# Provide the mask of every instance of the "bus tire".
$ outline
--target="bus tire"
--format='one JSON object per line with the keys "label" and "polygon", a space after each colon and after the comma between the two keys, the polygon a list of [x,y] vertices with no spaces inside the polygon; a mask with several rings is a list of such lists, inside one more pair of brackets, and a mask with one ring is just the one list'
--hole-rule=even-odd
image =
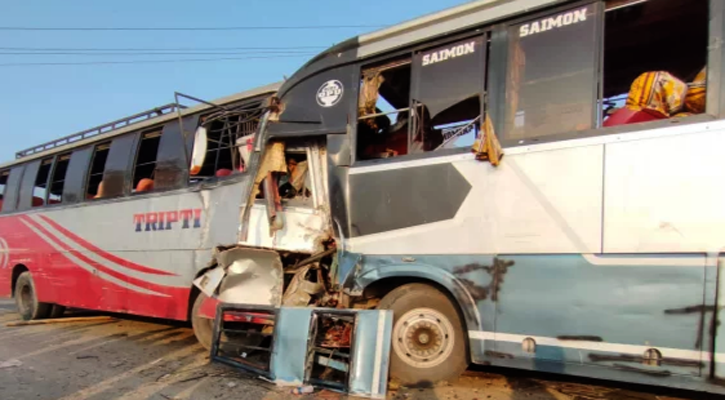
{"label": "bus tire", "polygon": [[25,271],[19,275],[16,283],[14,296],[18,312],[23,320],[33,320],[45,318],[49,316],[51,311],[51,304],[38,301],[34,284],[30,271]]}
{"label": "bus tire", "polygon": [[66,307],[61,305],[53,304],[50,313],[50,318],[59,318],[63,316],[66,310]]}
{"label": "bus tire", "polygon": [[411,386],[421,386],[457,378],[468,366],[466,338],[458,311],[446,295],[428,284],[412,283],[398,287],[383,297],[378,306],[379,309],[388,309],[394,311],[394,317],[391,352],[391,364],[390,376],[401,384]]}
{"label": "bus tire", "polygon": [[212,341],[214,320],[201,317],[198,314],[202,304],[207,297],[202,291],[197,296],[192,307],[191,322],[194,333],[198,341],[205,349],[210,350]]}

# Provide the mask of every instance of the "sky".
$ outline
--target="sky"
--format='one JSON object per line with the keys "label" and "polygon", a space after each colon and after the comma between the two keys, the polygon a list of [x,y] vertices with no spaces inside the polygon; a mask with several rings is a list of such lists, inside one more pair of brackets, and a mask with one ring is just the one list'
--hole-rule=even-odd
{"label": "sky", "polygon": [[[0,163],[11,161],[17,151],[161,105],[173,102],[175,91],[211,100],[281,80],[325,48],[351,37],[464,3],[470,0],[238,0],[197,1],[183,0],[139,1],[50,0],[14,2],[3,0],[0,22]],[[56,28],[100,27],[160,27],[164,28],[266,26],[322,26],[354,26],[340,29],[200,31],[88,31],[6,30],[7,27]],[[16,65],[31,63],[67,63],[196,59],[237,58],[243,59],[193,62],[74,65]],[[180,48],[182,54],[139,54],[140,49],[165,49],[164,53]],[[126,55],[109,54],[103,49],[129,49]],[[102,49],[91,56],[89,49]],[[187,54],[191,52],[216,54]]]}

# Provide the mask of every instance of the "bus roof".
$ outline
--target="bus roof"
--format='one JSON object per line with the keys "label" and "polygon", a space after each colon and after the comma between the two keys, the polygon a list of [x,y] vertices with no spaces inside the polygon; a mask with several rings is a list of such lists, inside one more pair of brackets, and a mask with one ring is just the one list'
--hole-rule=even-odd
{"label": "bus roof", "polygon": [[[177,118],[176,105],[172,103],[107,124],[42,144],[26,150],[21,151],[16,154],[16,160],[0,164],[0,168],[5,168],[39,158],[46,157],[57,152],[66,151],[130,132],[161,124]],[[266,94],[275,94],[283,82],[277,82],[217,99],[211,102],[215,104],[223,105]],[[102,131],[108,126],[110,128],[113,124],[139,117],[146,117],[157,110],[164,110],[166,113],[137,122],[126,123],[120,128],[110,129],[106,132]],[[200,104],[193,107],[180,109],[183,116],[197,113],[213,107],[206,104]],[[90,135],[93,131],[98,133]]]}
{"label": "bus roof", "polygon": [[351,38],[324,51],[310,60],[289,79],[285,82],[279,92],[282,97],[288,90],[307,77],[326,69],[397,49],[423,42],[434,38],[456,33],[477,26],[495,23],[519,15],[554,5],[574,1],[572,0],[477,0],[401,23],[376,31]]}

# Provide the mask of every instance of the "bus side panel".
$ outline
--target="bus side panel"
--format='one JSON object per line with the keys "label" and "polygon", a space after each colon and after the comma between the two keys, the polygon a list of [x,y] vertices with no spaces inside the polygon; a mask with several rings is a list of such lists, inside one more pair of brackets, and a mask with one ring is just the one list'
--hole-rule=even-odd
{"label": "bus side panel", "polygon": [[[515,359],[531,359],[534,369],[565,373],[568,364],[587,364],[627,370],[635,375],[646,374],[701,376],[703,361],[702,307],[703,303],[706,259],[705,254],[658,255],[498,255],[509,264],[496,307],[496,352]],[[646,362],[647,351],[656,348],[662,361]],[[535,345],[527,352],[524,345],[527,338]],[[547,364],[539,361],[555,362]]]}
{"label": "bus side panel", "polygon": [[[604,253],[720,252],[725,246],[725,162],[722,151],[725,146],[725,121],[663,129],[641,133],[642,139],[606,144],[606,153],[604,212]],[[654,135],[646,139],[647,134]]]}
{"label": "bus side panel", "polygon": [[604,148],[601,144],[583,147],[528,152],[512,151],[498,167],[475,160],[472,154],[438,157],[350,169],[350,209],[352,230],[348,245],[351,252],[365,254],[477,254],[520,253],[531,254],[596,253],[601,251],[601,233]]}
{"label": "bus side panel", "polygon": [[40,301],[50,301],[57,296],[51,273],[45,267],[45,262],[52,254],[54,249],[42,240],[25,224],[23,219],[18,216],[9,216],[0,218],[0,267],[0,274],[1,278],[0,293],[3,297],[11,296],[12,284],[11,278],[15,267],[24,267],[31,271],[36,291],[40,293],[38,297]]}
{"label": "bus side panel", "polygon": [[[22,232],[12,236],[11,261],[17,262],[23,257],[36,259],[32,268],[40,300],[70,306],[174,319],[186,319],[190,292],[195,274],[208,263],[212,244],[236,244],[242,183],[233,183],[207,191],[163,193],[128,199],[113,199],[72,207],[5,217],[0,228],[0,237],[8,238],[7,232]],[[4,276],[9,287],[10,273]]]}

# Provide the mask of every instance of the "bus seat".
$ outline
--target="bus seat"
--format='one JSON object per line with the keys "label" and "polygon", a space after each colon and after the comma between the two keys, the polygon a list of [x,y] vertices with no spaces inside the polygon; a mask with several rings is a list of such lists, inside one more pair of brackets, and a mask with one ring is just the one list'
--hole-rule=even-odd
{"label": "bus seat", "polygon": [[60,204],[61,202],[60,200],[50,199],[48,201],[49,206],[51,204]]}
{"label": "bus seat", "polygon": [[215,175],[217,177],[224,177],[232,175],[232,170],[228,169],[218,169]]}
{"label": "bus seat", "polygon": [[139,181],[139,182],[136,187],[136,192],[143,192],[152,191],[154,187],[154,181],[148,178],[144,178]]}
{"label": "bus seat", "polygon": [[0,211],[2,211],[3,203],[3,199],[0,199]]}
{"label": "bus seat", "polygon": [[603,122],[603,126],[606,127],[630,124],[657,120],[662,119],[666,119],[667,117],[652,110],[633,110],[627,107],[623,107],[616,111],[608,118]]}
{"label": "bus seat", "polygon": [[35,197],[32,198],[32,206],[35,207],[39,207],[44,205],[44,201],[42,198],[33,196]]}

